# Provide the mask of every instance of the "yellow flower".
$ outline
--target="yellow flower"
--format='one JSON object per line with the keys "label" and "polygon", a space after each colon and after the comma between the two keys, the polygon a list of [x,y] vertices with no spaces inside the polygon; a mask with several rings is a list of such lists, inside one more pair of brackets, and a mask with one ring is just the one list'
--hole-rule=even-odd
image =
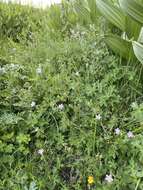
{"label": "yellow flower", "polygon": [[91,185],[94,183],[94,177],[92,176],[88,176],[88,184]]}

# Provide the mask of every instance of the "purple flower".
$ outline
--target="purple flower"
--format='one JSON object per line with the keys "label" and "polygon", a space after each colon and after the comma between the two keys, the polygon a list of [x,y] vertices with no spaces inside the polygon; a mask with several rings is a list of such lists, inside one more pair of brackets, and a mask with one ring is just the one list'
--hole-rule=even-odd
{"label": "purple flower", "polygon": [[113,182],[113,178],[111,174],[110,175],[106,175],[105,177],[105,181],[109,183],[112,183]]}

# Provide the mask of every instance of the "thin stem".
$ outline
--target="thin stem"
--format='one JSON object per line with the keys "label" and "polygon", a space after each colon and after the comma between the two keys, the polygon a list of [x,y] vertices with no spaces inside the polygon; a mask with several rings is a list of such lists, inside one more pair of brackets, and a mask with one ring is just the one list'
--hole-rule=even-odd
{"label": "thin stem", "polygon": [[135,190],[137,190],[139,186],[140,182],[140,178],[137,182],[137,186],[136,184]]}

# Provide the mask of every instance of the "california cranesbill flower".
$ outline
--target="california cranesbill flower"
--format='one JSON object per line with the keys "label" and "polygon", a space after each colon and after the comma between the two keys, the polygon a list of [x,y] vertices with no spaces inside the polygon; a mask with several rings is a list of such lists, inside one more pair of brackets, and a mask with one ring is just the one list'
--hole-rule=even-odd
{"label": "california cranesbill flower", "polygon": [[115,130],[115,134],[118,135],[120,135],[121,132],[119,128],[116,128]]}
{"label": "california cranesbill flower", "polygon": [[127,134],[128,138],[133,138],[134,136],[134,135],[130,130]]}

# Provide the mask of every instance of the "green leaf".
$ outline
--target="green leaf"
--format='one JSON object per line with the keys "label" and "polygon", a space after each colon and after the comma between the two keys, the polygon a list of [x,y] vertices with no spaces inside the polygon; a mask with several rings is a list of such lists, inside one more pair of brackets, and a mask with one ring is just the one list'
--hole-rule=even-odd
{"label": "green leaf", "polygon": [[139,43],[143,43],[143,26],[140,31],[139,38],[138,36],[138,41]]}
{"label": "green leaf", "polygon": [[96,0],[96,3],[97,7],[102,15],[114,25],[119,28],[123,31],[125,31],[125,16],[123,12],[116,6],[112,3],[110,3],[104,0]]}
{"label": "green leaf", "polygon": [[116,35],[112,35],[112,34],[110,35],[106,35],[105,37],[105,41],[110,48],[116,53],[123,57],[124,58],[128,59],[132,59],[134,56],[132,48],[132,43],[128,41],[127,41]]}
{"label": "green leaf", "polygon": [[133,44],[133,48],[135,55],[139,61],[143,64],[143,45],[135,41],[133,41],[132,44]]}
{"label": "green leaf", "polygon": [[126,19],[126,33],[129,39],[132,39],[133,37],[133,40],[137,40],[139,36],[141,28],[141,24],[132,19],[131,17],[127,16]]}
{"label": "green leaf", "polygon": [[90,8],[90,16],[93,23],[96,23],[97,16],[96,5],[96,0],[87,0],[89,8]]}
{"label": "green leaf", "polygon": [[140,3],[134,0],[119,0],[120,5],[123,10],[135,20],[140,23],[143,24],[143,5]]}
{"label": "green leaf", "polygon": [[90,17],[90,9],[88,5],[88,2],[84,0],[85,1],[78,0],[76,2],[75,0],[73,7],[74,5],[74,9],[78,16],[80,21],[84,23],[85,22],[89,23],[91,18]]}

